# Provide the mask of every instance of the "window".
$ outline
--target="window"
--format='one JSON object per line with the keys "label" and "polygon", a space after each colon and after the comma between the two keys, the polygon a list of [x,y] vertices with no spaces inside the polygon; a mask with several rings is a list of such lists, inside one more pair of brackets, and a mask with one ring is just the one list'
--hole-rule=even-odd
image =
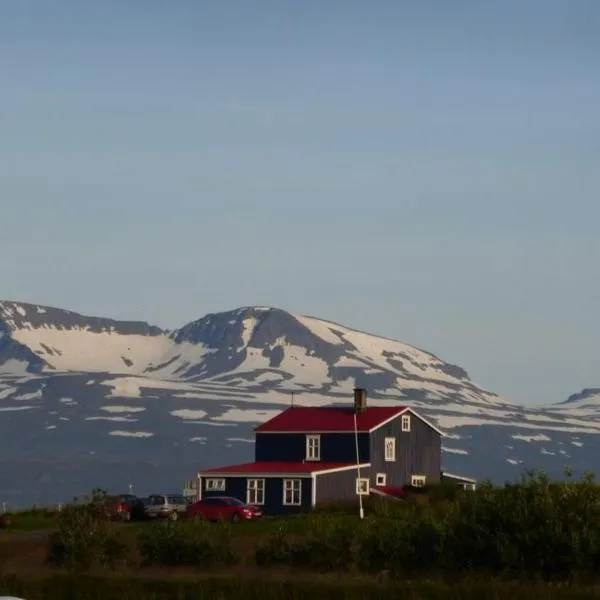
{"label": "window", "polygon": [[387,437],[385,440],[385,451],[384,460],[388,462],[392,462],[396,460],[396,442],[395,438],[391,437]]}
{"label": "window", "polygon": [[206,491],[225,491],[225,479],[206,479]]}
{"label": "window", "polygon": [[287,479],[283,481],[283,505],[290,506],[297,506],[301,505],[301,479]]}
{"label": "window", "polygon": [[320,460],[320,435],[306,435],[306,460],[313,460],[317,461]]}
{"label": "window", "polygon": [[377,473],[376,476],[376,485],[379,486],[385,486],[386,484],[386,474],[384,473]]}
{"label": "window", "polygon": [[247,504],[258,505],[263,505],[264,503],[265,479],[248,479],[247,482]]}
{"label": "window", "polygon": [[369,495],[370,489],[369,482],[369,478],[356,478],[356,494],[360,496],[365,495]]}
{"label": "window", "polygon": [[411,419],[410,415],[402,415],[401,420],[401,431],[404,432],[410,432],[411,430]]}
{"label": "window", "polygon": [[411,486],[416,487],[422,487],[426,485],[426,476],[418,475],[413,475],[411,478]]}

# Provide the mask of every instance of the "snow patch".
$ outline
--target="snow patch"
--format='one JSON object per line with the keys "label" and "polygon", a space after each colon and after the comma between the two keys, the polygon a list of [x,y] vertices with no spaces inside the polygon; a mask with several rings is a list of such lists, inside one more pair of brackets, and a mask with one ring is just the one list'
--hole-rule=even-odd
{"label": "snow patch", "polygon": [[206,411],[202,410],[182,409],[178,409],[170,412],[170,414],[179,418],[188,420],[201,419],[207,415]]}
{"label": "snow patch", "polygon": [[122,422],[137,422],[138,420],[134,418],[125,417],[119,416],[93,416],[91,417],[87,417],[83,420],[88,421],[101,421]]}
{"label": "snow patch", "polygon": [[118,437],[139,438],[148,438],[154,436],[155,434],[150,432],[142,431],[130,431],[118,430],[114,430],[109,432],[110,436]]}
{"label": "snow patch", "polygon": [[443,451],[447,453],[463,455],[469,455],[468,451],[467,451],[463,449],[451,448],[443,446],[442,447],[442,451]]}
{"label": "snow patch", "polygon": [[237,409],[230,409],[220,416],[211,418],[214,421],[223,421],[246,422],[263,422],[281,413],[280,410],[247,410]]}
{"label": "snow patch", "polygon": [[119,406],[121,405],[108,405],[106,406],[100,407],[100,410],[111,413],[136,413],[146,411],[145,407]]}
{"label": "snow patch", "polygon": [[511,436],[513,439],[520,440],[527,442],[538,441],[551,441],[551,438],[543,434],[533,435],[524,435],[521,434],[517,435],[513,435]]}
{"label": "snow patch", "polygon": [[25,411],[31,409],[35,407],[29,406],[16,406],[12,407],[0,407],[0,412],[8,412]]}

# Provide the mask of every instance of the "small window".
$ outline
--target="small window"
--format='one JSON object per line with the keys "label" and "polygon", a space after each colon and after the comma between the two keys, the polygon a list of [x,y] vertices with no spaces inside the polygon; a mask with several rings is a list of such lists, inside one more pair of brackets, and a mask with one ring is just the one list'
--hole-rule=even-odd
{"label": "small window", "polygon": [[376,476],[376,485],[379,486],[385,486],[387,478],[385,473],[377,473]]}
{"label": "small window", "polygon": [[368,478],[356,478],[356,494],[360,496],[369,495],[370,491],[370,483]]}
{"label": "small window", "polygon": [[414,487],[422,487],[426,485],[426,476],[420,475],[413,475],[411,478],[411,486]]}
{"label": "small window", "polygon": [[283,505],[290,506],[301,506],[301,479],[287,479],[283,481]]}
{"label": "small window", "polygon": [[256,505],[264,505],[265,485],[265,479],[249,479],[247,482],[247,504]]}
{"label": "small window", "polygon": [[410,415],[402,415],[401,420],[401,431],[404,432],[410,432],[411,430],[411,419]]}
{"label": "small window", "polygon": [[385,440],[385,449],[384,460],[388,462],[394,462],[396,459],[396,442],[395,438],[391,437],[387,437]]}
{"label": "small window", "polygon": [[225,479],[206,479],[206,491],[225,491]]}
{"label": "small window", "polygon": [[306,460],[319,461],[321,456],[320,449],[320,435],[306,435]]}

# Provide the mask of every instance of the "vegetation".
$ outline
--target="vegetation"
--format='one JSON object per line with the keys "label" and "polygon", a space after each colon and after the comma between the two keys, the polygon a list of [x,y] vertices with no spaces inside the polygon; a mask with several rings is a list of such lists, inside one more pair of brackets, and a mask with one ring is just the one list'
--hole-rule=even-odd
{"label": "vegetation", "polygon": [[138,542],[143,565],[186,566],[192,566],[206,568],[223,567],[236,563],[238,558],[231,549],[231,532],[229,526],[213,527],[205,522],[191,521],[183,526],[179,523],[167,522],[158,524],[154,527],[149,527],[140,532]]}
{"label": "vegetation", "polygon": [[41,580],[12,577],[0,578],[0,594],[11,594],[31,600],[253,600],[371,600],[374,596],[381,600],[404,598],[412,600],[581,600],[597,597],[598,589],[580,589],[534,585],[530,586],[500,583],[466,583],[449,586],[431,582],[399,582],[393,585],[375,584],[363,581],[340,581],[274,580],[260,579],[244,580],[231,577],[210,577],[200,580],[157,580],[132,577],[103,577],[80,575],[58,575]]}
{"label": "vegetation", "polygon": [[124,562],[127,555],[127,547],[120,538],[117,526],[106,517],[102,509],[104,493],[94,493],[92,498],[82,503],[75,503],[68,505],[59,513],[57,521],[58,531],[51,536],[48,553],[48,562],[54,565],[67,567],[72,569],[85,570],[97,566],[108,566],[112,567]]}
{"label": "vegetation", "polygon": [[[359,520],[356,502],[331,504],[309,515],[264,519],[232,526],[228,523],[210,524],[195,521],[115,524],[109,521],[102,510],[102,492],[64,507],[60,514],[44,517],[53,522],[56,531],[49,537],[38,534],[18,538],[0,530],[0,573],[10,573],[20,551],[24,557],[39,555],[40,544],[46,544],[46,570],[41,563],[29,568],[39,581],[19,594],[25,598],[116,597],[114,578],[119,577],[119,589],[129,590],[118,598],[147,598],[301,598],[310,596],[362,598],[373,594],[372,586],[381,586],[381,597],[407,595],[413,598],[587,597],[588,585],[597,581],[600,564],[600,487],[589,477],[557,483],[540,474],[530,473],[514,484],[497,488],[486,482],[473,492],[450,486],[437,486],[414,494],[404,502],[371,497],[365,504],[366,519]],[[0,592],[17,593],[24,582],[3,583]],[[92,584],[88,574],[98,575],[104,570],[102,584]],[[200,587],[186,583],[190,576],[203,583]],[[240,578],[248,581],[242,588],[231,582]],[[461,595],[448,592],[448,581]],[[145,579],[173,580],[159,584]],[[43,586],[56,586],[56,594]]]}

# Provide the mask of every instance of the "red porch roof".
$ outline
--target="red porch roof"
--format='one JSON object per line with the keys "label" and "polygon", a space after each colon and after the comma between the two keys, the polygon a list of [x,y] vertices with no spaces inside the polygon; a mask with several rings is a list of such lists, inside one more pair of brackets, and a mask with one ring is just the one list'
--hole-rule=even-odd
{"label": "red porch roof", "polygon": [[[254,462],[228,466],[206,469],[200,472],[201,476],[208,475],[249,474],[309,474],[323,471],[327,471],[347,468],[349,469],[357,467],[356,463],[346,462],[321,462],[283,461],[281,462]],[[367,467],[368,463],[362,463],[361,468]]]}
{"label": "red porch roof", "polygon": [[[277,432],[295,432],[299,433],[306,432],[314,433],[323,432],[354,432],[354,407],[305,407],[301,406],[289,408],[271,419],[255,428],[256,433]],[[368,432],[396,416],[407,410],[405,406],[395,406],[393,407],[369,407],[357,416],[357,430],[363,432]]]}

